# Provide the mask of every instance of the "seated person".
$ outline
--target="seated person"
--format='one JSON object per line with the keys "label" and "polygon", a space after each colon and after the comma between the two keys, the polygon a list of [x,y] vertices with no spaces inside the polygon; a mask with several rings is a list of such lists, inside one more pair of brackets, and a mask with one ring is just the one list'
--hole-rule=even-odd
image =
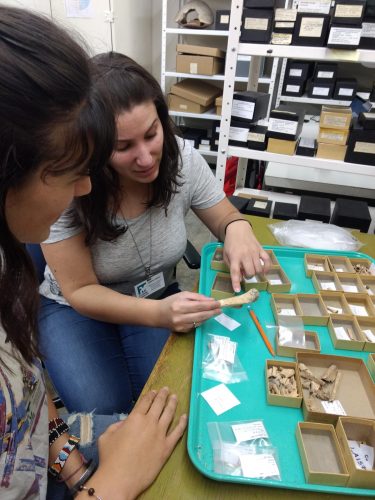
{"label": "seated person", "polygon": [[[48,265],[40,291],[42,298],[40,318],[40,344],[48,371],[59,394],[69,411],[90,411],[94,409],[102,413],[129,411],[140,393],[171,331],[186,332],[221,312],[217,301],[196,293],[179,291],[174,275],[174,268],[183,255],[187,240],[184,218],[190,207],[215,236],[224,242],[224,257],[230,268],[234,291],[240,290],[240,278],[262,272],[269,267],[269,258],[256,239],[250,225],[227,199],[206,162],[196,150],[176,136],[160,86],[147,71],[125,55],[110,52],[93,58],[95,87],[93,98],[105,102],[109,99],[117,128],[117,140],[110,161],[91,173],[92,189],[90,194],[78,200],[52,227],[50,235],[42,247]],[[107,124],[101,124],[104,133]]]}

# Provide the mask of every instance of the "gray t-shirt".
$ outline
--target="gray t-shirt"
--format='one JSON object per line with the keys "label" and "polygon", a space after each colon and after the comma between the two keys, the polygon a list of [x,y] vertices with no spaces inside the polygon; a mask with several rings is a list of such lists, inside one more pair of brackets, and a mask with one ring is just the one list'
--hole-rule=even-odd
{"label": "gray t-shirt", "polygon": [[[134,295],[134,286],[145,279],[145,267],[150,265],[152,275],[162,272],[166,286],[149,296],[154,298],[160,296],[164,289],[173,282],[174,267],[184,254],[187,238],[184,218],[190,208],[203,209],[212,207],[222,200],[225,195],[206,162],[199,153],[189,143],[177,138],[181,153],[180,178],[183,184],[178,188],[179,192],[172,197],[166,217],[164,209],[154,207],[135,218],[126,220],[130,229],[111,242],[99,240],[90,247],[94,270],[100,284],[128,295]],[[69,228],[69,220],[64,213],[51,228],[49,237],[44,243],[54,243],[74,236],[82,232],[82,227]],[[45,279],[40,288],[41,294],[60,303],[67,304],[48,265],[44,275]],[[124,219],[118,216],[118,221],[124,224]],[[150,216],[151,218],[151,239],[150,236]]]}

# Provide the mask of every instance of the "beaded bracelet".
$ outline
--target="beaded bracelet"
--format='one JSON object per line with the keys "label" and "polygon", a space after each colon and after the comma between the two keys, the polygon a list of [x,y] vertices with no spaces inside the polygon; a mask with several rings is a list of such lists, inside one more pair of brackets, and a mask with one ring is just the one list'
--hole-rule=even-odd
{"label": "beaded bracelet", "polygon": [[57,418],[51,419],[48,424],[49,426],[49,431],[51,431],[55,428],[59,426],[60,424],[64,423],[64,420],[62,418],[58,417]]}
{"label": "beaded bracelet", "polygon": [[80,453],[81,460],[80,463],[79,467],[78,467],[67,477],[63,477],[63,475],[61,473],[60,476],[57,480],[57,482],[66,482],[70,480],[84,465],[88,464],[88,462],[82,454]]}
{"label": "beaded bracelet", "polygon": [[62,448],[57,457],[54,463],[48,468],[48,472],[55,478],[59,476],[62,470],[65,465],[68,458],[71,453],[77,446],[80,440],[78,437],[71,435],[68,440]]}
{"label": "beaded bracelet", "polygon": [[69,432],[69,426],[61,419],[54,419],[53,424],[50,423],[49,428],[49,446],[50,446],[62,435]]}
{"label": "beaded bracelet", "polygon": [[102,500],[102,498],[97,495],[96,494],[95,489],[91,487],[89,488],[85,486],[82,485],[79,489],[79,491],[87,491],[88,495],[89,496],[93,497],[97,500]]}
{"label": "beaded bracelet", "polygon": [[76,483],[69,491],[70,495],[73,497],[81,490],[80,488],[84,486],[84,485],[90,478],[94,473],[97,467],[95,463],[91,460],[88,463],[88,467]]}

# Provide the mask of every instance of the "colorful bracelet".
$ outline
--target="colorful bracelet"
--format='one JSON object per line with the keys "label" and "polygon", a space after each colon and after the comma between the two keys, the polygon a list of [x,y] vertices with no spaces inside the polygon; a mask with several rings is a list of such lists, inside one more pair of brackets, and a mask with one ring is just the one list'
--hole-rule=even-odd
{"label": "colorful bracelet", "polygon": [[89,488],[82,485],[79,489],[79,491],[87,491],[88,495],[89,496],[93,497],[97,500],[102,500],[102,498],[97,495],[96,494],[95,489],[91,487]]}
{"label": "colorful bracelet", "polygon": [[55,419],[49,423],[49,446],[50,446],[62,435],[66,433],[69,433],[69,427],[62,419],[58,418],[59,419]]}
{"label": "colorful bracelet", "polygon": [[48,426],[49,424],[49,431],[51,431],[55,428],[59,426],[60,424],[64,423],[64,420],[62,418],[58,417],[50,420]]}
{"label": "colorful bracelet", "polygon": [[68,458],[71,453],[77,446],[80,440],[78,437],[71,435],[68,440],[62,448],[57,457],[54,463],[48,468],[48,472],[55,478],[59,476],[62,470],[65,465]]}
{"label": "colorful bracelet", "polygon": [[69,491],[70,495],[73,497],[77,494],[94,473],[97,467],[95,463],[91,460],[88,463],[88,467],[82,475],[77,482]]}
{"label": "colorful bracelet", "polygon": [[88,464],[88,462],[84,456],[80,452],[81,461],[79,467],[76,468],[69,476],[65,478],[61,473],[60,476],[57,480],[57,482],[66,482],[70,480],[83,466]]}

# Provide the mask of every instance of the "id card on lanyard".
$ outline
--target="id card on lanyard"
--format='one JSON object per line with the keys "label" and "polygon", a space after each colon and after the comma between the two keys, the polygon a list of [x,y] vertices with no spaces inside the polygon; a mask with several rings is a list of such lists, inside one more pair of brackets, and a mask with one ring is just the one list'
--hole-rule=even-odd
{"label": "id card on lanyard", "polygon": [[143,281],[139,283],[134,286],[135,294],[136,298],[145,298],[162,289],[165,287],[165,282],[163,272],[160,272]]}

